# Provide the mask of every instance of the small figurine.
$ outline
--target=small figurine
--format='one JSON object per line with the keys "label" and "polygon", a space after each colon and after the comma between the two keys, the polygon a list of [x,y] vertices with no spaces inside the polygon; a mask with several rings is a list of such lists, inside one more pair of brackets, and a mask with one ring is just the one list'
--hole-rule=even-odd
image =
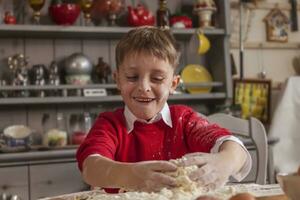
{"label": "small figurine", "polygon": [[[13,56],[8,58],[8,65],[11,72],[13,79],[12,77],[11,85],[20,86],[27,86],[29,82],[28,77],[28,69],[27,67],[28,63],[28,59],[22,54],[17,54]],[[19,93],[17,91],[16,96],[20,96],[25,97],[29,96],[29,91],[25,90],[24,90]]]}
{"label": "small figurine", "polygon": [[159,6],[157,10],[156,15],[157,26],[159,27],[168,29],[170,25],[170,20],[169,22],[170,15],[170,11],[167,6],[167,1],[165,0],[159,0]]}
{"label": "small figurine", "polygon": [[56,62],[55,61],[51,62],[51,63],[49,67],[49,85],[56,85],[54,86],[60,85],[60,79],[58,66]]}
{"label": "small figurine", "polygon": [[[41,64],[36,65],[32,66],[31,73],[31,83],[34,85],[41,86],[45,85],[46,81],[47,74],[47,70],[45,66]],[[37,93],[37,96],[41,97],[45,97],[45,92],[42,90]]]}
{"label": "small figurine", "polygon": [[[49,75],[48,84],[51,85],[57,86],[60,85],[60,77],[58,65],[56,61],[52,61],[49,67]],[[51,96],[59,96],[59,91],[57,90],[52,90],[54,91],[49,91],[48,95]]]}
{"label": "small figurine", "polygon": [[216,11],[217,9],[214,0],[196,0],[194,6],[194,10],[193,8],[194,13],[198,15],[198,26],[201,28],[212,28],[212,16]]}
{"label": "small figurine", "polygon": [[96,66],[96,73],[98,76],[100,84],[101,83],[108,83],[109,81],[109,76],[110,76],[112,72],[111,71],[110,65],[105,62],[104,62],[102,57],[99,57],[98,60],[98,64]]}

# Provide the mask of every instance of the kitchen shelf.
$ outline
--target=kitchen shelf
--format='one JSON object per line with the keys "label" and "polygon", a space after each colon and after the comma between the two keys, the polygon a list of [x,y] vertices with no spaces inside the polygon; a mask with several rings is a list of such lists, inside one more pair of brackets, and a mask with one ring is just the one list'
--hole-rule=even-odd
{"label": "kitchen shelf", "polygon": [[62,85],[56,85],[58,86],[52,85],[37,85],[19,86],[2,86],[0,87],[0,91],[1,91],[10,90],[8,91],[17,90],[51,90],[70,89],[89,89],[100,88],[111,89],[115,89],[117,88],[116,84],[96,84],[78,85],[71,85],[66,84]]}
{"label": "kitchen shelf", "polygon": [[[285,50],[299,49],[300,47],[300,43],[298,42],[294,42],[280,43],[262,42],[245,42],[244,44],[244,48],[247,49],[287,49]],[[233,43],[230,44],[231,49],[239,49],[239,44],[233,42]]]}
{"label": "kitchen shelf", "polygon": [[[120,95],[109,95],[105,96],[98,96],[94,97],[84,96],[57,96],[35,97],[4,97],[0,98],[0,105],[23,105],[38,104],[44,104],[77,103],[90,103],[113,102],[122,102],[122,99]],[[44,91],[49,90],[47,91],[67,90],[69,93],[69,90],[99,89],[107,89],[108,92],[111,89],[117,89],[116,84],[91,84],[87,85],[65,85],[53,86],[49,85],[39,86],[32,85],[26,86],[0,86],[0,94],[7,91],[11,92],[16,91]],[[204,100],[207,99],[222,99],[226,98],[226,94],[221,92],[212,92],[210,93],[194,94],[190,94],[182,93],[170,96],[169,99],[170,101],[183,100],[187,99],[192,100],[200,99]],[[199,83],[181,84],[180,87],[185,88],[187,87],[192,88],[198,87],[196,88],[214,87],[214,88],[223,86],[223,82],[206,82],[204,83]]]}
{"label": "kitchen shelf", "polygon": [[[0,91],[4,91],[9,90],[7,91],[20,90],[54,90],[73,89],[99,89],[103,88],[108,89],[117,89],[117,85],[115,84],[97,84],[77,85],[71,85],[65,84],[63,85],[56,85],[58,86],[52,85],[38,85],[18,86],[0,86]],[[192,87],[190,88],[199,87],[219,87],[223,86],[223,83],[221,82],[203,82],[199,83],[185,83],[187,84],[181,83],[180,86],[187,87]]]}
{"label": "kitchen shelf", "polygon": [[[122,99],[120,95],[108,95],[110,96],[88,97],[79,96],[81,97],[74,96],[66,97],[34,97],[20,98],[16,97],[8,98],[4,98],[0,99],[0,105],[24,105],[45,104],[53,104],[74,103],[93,103],[118,102],[122,102]],[[226,98],[226,94],[221,92],[219,93],[213,93],[191,94],[176,94],[169,97],[169,101],[190,100],[207,100],[220,99],[224,99]]]}
{"label": "kitchen shelf", "polygon": [[[3,38],[56,38],[66,39],[67,38],[73,38],[91,39],[89,38],[98,39],[119,39],[132,28],[130,27],[105,27],[97,26],[93,27],[77,26],[68,26],[46,25],[0,25],[0,37]],[[171,29],[177,39],[189,39],[191,35],[196,33],[197,29],[192,28],[190,29]],[[225,29],[210,28],[212,29],[204,29],[204,34],[209,35],[225,35]]]}
{"label": "kitchen shelf", "polygon": [[[250,3],[246,3],[246,8],[253,9],[266,10],[270,10],[276,8],[276,7],[280,9],[281,10],[289,11],[291,10],[291,6],[290,3],[285,2],[281,3],[277,3],[265,2],[261,1],[263,2]],[[230,4],[231,4],[231,8],[238,9],[239,5],[239,1],[237,0],[232,0]],[[297,10],[300,10],[300,5],[298,5],[297,8]]]}

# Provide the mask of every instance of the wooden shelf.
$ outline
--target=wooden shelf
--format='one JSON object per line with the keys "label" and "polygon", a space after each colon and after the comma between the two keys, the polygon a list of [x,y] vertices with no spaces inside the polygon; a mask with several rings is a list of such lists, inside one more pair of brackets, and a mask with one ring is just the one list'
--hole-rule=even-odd
{"label": "wooden shelf", "polygon": [[40,86],[36,85],[20,86],[2,86],[0,87],[0,91],[4,91],[9,90],[7,91],[20,90],[53,90],[74,89],[94,89],[99,88],[112,89],[116,89],[118,85],[114,84],[96,84],[78,85],[73,85],[63,84],[65,85],[60,85],[56,86],[52,85],[44,85]]}
{"label": "wooden shelf", "polygon": [[[122,102],[122,99],[120,95],[109,95],[107,96],[88,97],[84,96],[57,96],[35,97],[4,97],[0,98],[0,105],[20,105],[27,104],[25,105],[34,104],[53,104],[76,103],[89,103],[112,102]],[[8,92],[19,91],[46,91],[69,90],[100,89],[107,89],[108,92],[111,89],[117,89],[116,84],[91,84],[87,85],[65,85],[53,86],[49,85],[39,86],[32,85],[26,86],[0,86],[0,93],[10,91]],[[172,101],[190,99],[188,100],[203,99],[222,99],[226,97],[225,93],[215,93],[193,94],[188,94],[184,93],[170,96],[168,99]],[[206,82],[202,83],[182,84],[181,83],[181,87],[197,88],[212,87],[219,87],[223,86],[223,82]]]}
{"label": "wooden shelf", "polygon": [[[0,38],[46,38],[61,38],[65,39],[69,38],[94,39],[118,39],[132,28],[130,27],[105,27],[97,26],[93,27],[77,26],[68,26],[46,25],[0,25]],[[171,29],[177,39],[188,39],[191,35],[196,33],[197,29],[193,28],[191,29]],[[204,29],[204,34],[209,35],[225,35],[225,29],[218,29],[212,28],[214,29]]]}
{"label": "wooden shelf", "polygon": [[[84,96],[76,97],[34,97],[20,98],[16,97],[10,98],[1,98],[0,101],[0,105],[24,105],[45,104],[55,104],[76,103],[102,103],[121,102],[122,100],[121,96],[119,95],[109,95],[111,96],[93,97],[82,97]],[[191,100],[206,100],[221,99],[225,99],[227,94],[223,93],[204,93],[202,94],[179,94],[173,95],[169,97],[169,101]]]}
{"label": "wooden shelf", "polygon": [[[73,85],[63,84],[65,85],[60,85],[56,86],[52,85],[44,85],[40,86],[36,85],[20,86],[2,86],[0,87],[0,91],[11,91],[30,90],[61,90],[68,89],[66,90],[83,89],[102,89],[100,88],[109,89],[117,89],[117,85],[115,84],[97,84],[77,85]],[[223,83],[221,82],[201,82],[197,83],[185,83],[187,84],[182,83],[179,85],[186,87],[219,87],[223,86]]]}
{"label": "wooden shelf", "polygon": [[[300,43],[298,42],[279,43],[265,42],[245,42],[244,44],[244,48],[249,49],[288,49],[300,49]],[[231,49],[237,49],[239,48],[239,44],[237,43],[230,43]]]}
{"label": "wooden shelf", "polygon": [[[289,3],[280,3],[262,2],[257,2],[256,4],[252,3],[247,3],[245,4],[247,8],[252,9],[269,10],[274,9],[276,7],[280,9],[281,10],[291,10],[291,7]],[[234,8],[238,8],[239,6],[239,1],[232,1],[231,3],[231,7]],[[300,10],[300,5],[298,5],[297,8],[297,10]]]}

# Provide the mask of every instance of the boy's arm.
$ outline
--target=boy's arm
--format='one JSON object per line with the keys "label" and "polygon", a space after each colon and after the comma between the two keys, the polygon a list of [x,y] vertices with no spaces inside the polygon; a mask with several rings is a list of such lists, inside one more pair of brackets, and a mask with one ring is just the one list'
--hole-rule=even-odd
{"label": "boy's arm", "polygon": [[173,178],[163,173],[164,172],[172,172],[177,170],[177,166],[170,162],[166,161],[148,161],[133,163],[124,163],[115,161],[99,155],[95,156],[90,156],[86,158],[83,164],[82,174],[84,179],[89,185],[98,187],[111,188],[119,188],[139,190],[148,191],[157,191],[164,187],[171,187],[176,185],[176,180]]}
{"label": "boy's arm", "polygon": [[243,149],[241,145],[236,142],[232,141],[225,141],[220,147],[219,153],[222,154],[222,155],[227,162],[233,166],[232,170],[233,174],[235,174],[241,170],[245,163],[247,158],[247,152]]}
{"label": "boy's arm", "polygon": [[115,171],[119,173],[117,169],[118,167],[118,163],[105,157],[96,155],[94,156],[90,156],[85,159],[83,163],[82,171],[82,175],[85,182],[92,186],[97,187],[95,186],[104,187],[109,187],[114,188],[115,185],[118,185],[117,176],[114,177],[116,178],[112,178]]}
{"label": "boy's arm", "polygon": [[190,174],[191,179],[196,181],[200,183],[204,187],[210,189],[214,189],[223,185],[227,182],[230,176],[235,174],[243,167],[245,163],[247,158],[247,152],[243,149],[241,145],[233,141],[226,141],[221,145],[218,153],[203,153],[199,152],[195,153],[191,153],[184,156],[182,160],[182,165],[184,166],[197,165],[199,168]]}

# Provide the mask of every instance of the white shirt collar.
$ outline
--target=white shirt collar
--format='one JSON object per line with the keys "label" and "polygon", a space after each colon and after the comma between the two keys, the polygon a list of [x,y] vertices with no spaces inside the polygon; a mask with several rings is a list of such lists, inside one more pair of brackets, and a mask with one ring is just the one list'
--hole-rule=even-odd
{"label": "white shirt collar", "polygon": [[127,106],[125,106],[124,113],[125,118],[126,122],[126,126],[129,134],[134,128],[134,122],[136,121],[140,121],[144,123],[150,124],[160,120],[162,118],[164,122],[165,123],[170,127],[172,127],[172,123],[170,110],[168,105],[166,102],[165,104],[161,111],[155,116],[150,120],[148,121],[141,119],[136,118],[136,116],[131,112]]}

